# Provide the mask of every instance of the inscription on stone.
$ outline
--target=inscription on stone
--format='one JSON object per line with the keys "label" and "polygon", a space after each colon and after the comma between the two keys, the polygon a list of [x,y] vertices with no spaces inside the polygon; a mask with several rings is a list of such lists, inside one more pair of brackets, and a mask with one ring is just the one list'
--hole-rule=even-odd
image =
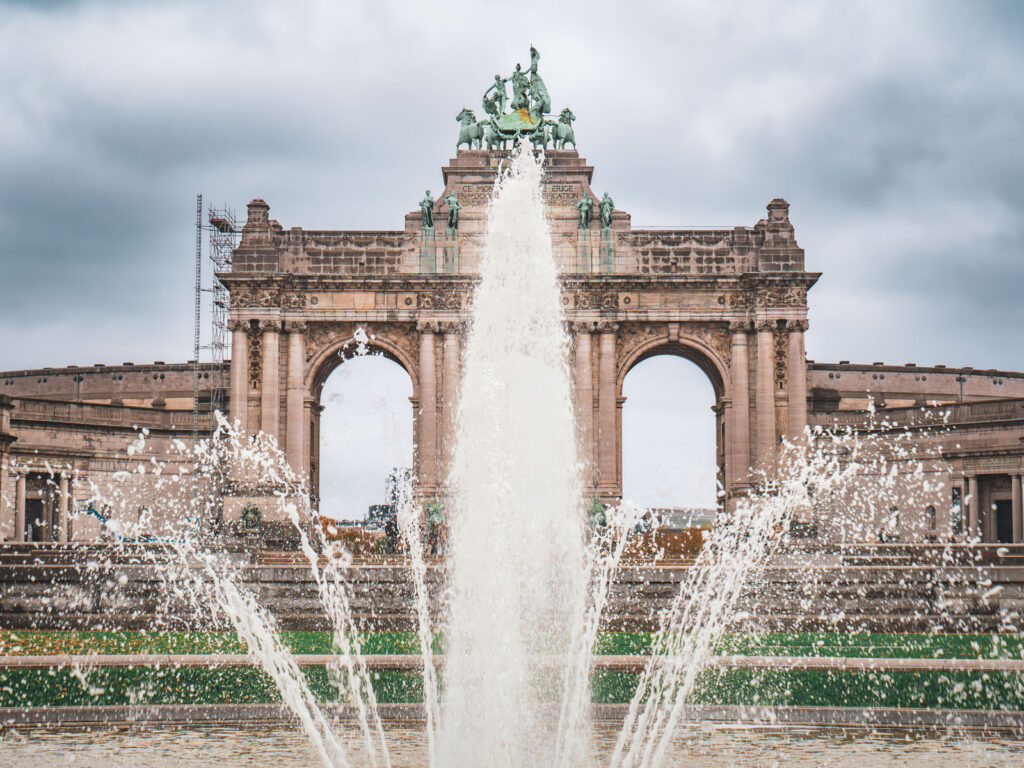
{"label": "inscription on stone", "polygon": [[[552,207],[572,207],[583,191],[579,184],[565,183],[549,183],[543,185],[542,194],[545,204]],[[484,207],[489,203],[493,189],[492,185],[488,183],[480,184],[463,184],[457,186],[456,193],[460,202],[465,206],[475,206]]]}

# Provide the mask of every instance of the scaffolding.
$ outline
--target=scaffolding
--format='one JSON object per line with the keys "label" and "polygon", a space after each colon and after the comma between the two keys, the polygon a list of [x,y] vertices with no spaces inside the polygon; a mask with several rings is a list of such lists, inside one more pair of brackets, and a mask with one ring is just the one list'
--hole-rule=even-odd
{"label": "scaffolding", "polygon": [[193,361],[193,444],[197,443],[199,436],[199,416],[200,412],[199,397],[201,370],[200,359],[201,339],[200,335],[201,315],[202,267],[202,194],[198,194],[196,198],[195,262],[194,305],[194,336]]}
{"label": "scaffolding", "polygon": [[228,375],[225,364],[229,356],[230,334],[228,327],[229,303],[229,292],[217,275],[231,271],[233,253],[238,244],[242,229],[233,210],[226,207],[208,209],[209,257],[212,266],[211,295],[211,339],[209,347],[211,354],[212,369],[210,373],[210,404],[212,412],[223,411],[228,383]]}

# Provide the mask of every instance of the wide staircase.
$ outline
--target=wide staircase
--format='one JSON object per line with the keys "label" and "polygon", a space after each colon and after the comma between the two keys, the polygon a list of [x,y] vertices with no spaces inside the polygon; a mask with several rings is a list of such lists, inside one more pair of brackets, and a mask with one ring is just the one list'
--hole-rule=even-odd
{"label": "wide staircase", "polygon": [[[763,571],[751,575],[739,599],[733,628],[761,631],[1014,632],[1024,626],[1024,545],[927,545],[887,544],[779,551]],[[194,580],[207,578],[197,564],[183,561],[170,545],[136,544],[0,544],[0,628],[135,629],[206,629],[226,626],[195,596]],[[308,561],[302,553],[265,551],[239,545],[224,552],[224,561],[287,629],[328,629],[328,624]],[[651,630],[657,628],[659,617],[690,583],[694,567],[687,563],[630,559],[617,572],[603,621],[612,630]],[[350,606],[357,625],[370,630],[404,630],[412,628],[415,591],[403,555],[373,555],[340,567],[350,587]],[[440,558],[428,558],[427,585],[435,617],[441,612],[447,572]]]}

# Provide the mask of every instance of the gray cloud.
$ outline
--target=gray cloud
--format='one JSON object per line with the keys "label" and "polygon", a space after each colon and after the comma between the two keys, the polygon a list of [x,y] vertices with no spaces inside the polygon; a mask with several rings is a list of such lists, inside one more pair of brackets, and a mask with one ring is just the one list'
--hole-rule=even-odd
{"label": "gray cloud", "polygon": [[596,189],[611,191],[636,224],[717,225],[753,224],[773,196],[787,197],[809,268],[825,274],[811,294],[810,356],[820,360],[915,361],[1020,369],[1024,276],[1024,156],[1019,145],[1024,126],[1024,8],[1018,2],[784,2],[592,3],[580,14],[576,6],[540,3],[344,3],[310,0],[284,4],[239,2],[0,3],[0,231],[3,295],[0,305],[0,368],[126,360],[185,359],[190,355],[193,194],[241,209],[251,197],[264,197],[281,224],[318,228],[399,228],[425,186],[440,186],[440,168],[454,153],[455,115],[463,105],[474,107],[492,75],[526,59],[534,42],[556,107],[572,105],[582,152],[595,167]]}

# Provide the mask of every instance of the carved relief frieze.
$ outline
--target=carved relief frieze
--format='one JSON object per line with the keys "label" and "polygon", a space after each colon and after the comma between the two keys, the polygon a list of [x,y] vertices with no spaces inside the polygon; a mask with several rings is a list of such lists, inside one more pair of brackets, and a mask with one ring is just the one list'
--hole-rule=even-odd
{"label": "carved relief frieze", "polygon": [[307,294],[294,291],[283,291],[280,296],[280,307],[288,309],[300,309],[307,307]]}
{"label": "carved relief frieze", "polygon": [[280,293],[277,289],[262,287],[254,287],[247,286],[238,288],[231,292],[230,303],[232,308],[245,308],[258,307],[267,308],[279,306]]}
{"label": "carved relief frieze", "polygon": [[577,309],[587,309],[614,310],[618,308],[619,304],[619,300],[618,293],[614,291],[577,291],[574,296],[574,304]]}
{"label": "carved relief frieze", "polygon": [[784,328],[776,325],[774,336],[775,371],[776,387],[782,390],[786,385],[787,381],[788,363],[788,356],[787,352],[788,340],[788,334]]}
{"label": "carved relief frieze", "polygon": [[666,335],[665,325],[658,323],[621,323],[616,338],[616,355],[619,360],[627,358],[638,348],[659,337]]}
{"label": "carved relief frieze", "polygon": [[420,309],[440,309],[457,310],[463,308],[464,297],[464,293],[460,291],[435,291],[433,292],[421,292],[417,294],[417,307]]}
{"label": "carved relief frieze", "polygon": [[[306,339],[306,362],[308,363],[323,352],[325,348],[340,344],[339,353],[344,359],[361,353],[365,350],[371,353],[375,350],[398,351],[407,360],[415,360],[418,352],[418,340],[415,326],[411,323],[389,323],[311,322],[307,324]],[[364,340],[360,339],[359,328],[366,334]]]}
{"label": "carved relief frieze", "polygon": [[731,339],[728,324],[724,323],[682,323],[680,329],[680,337],[690,338],[699,341],[706,347],[714,351],[728,367],[730,365]]}
{"label": "carved relief frieze", "polygon": [[[666,344],[670,344],[669,323],[621,323],[616,340],[616,351],[618,360],[624,360],[631,357],[640,349],[659,339]],[[696,342],[713,351],[722,361],[727,368],[730,364],[731,338],[728,323],[680,323],[678,339],[685,345],[687,341]]]}
{"label": "carved relief frieze", "polygon": [[799,285],[789,285],[787,286],[770,286],[763,288],[756,293],[757,303],[758,308],[781,307],[801,307],[806,306],[806,287]]}
{"label": "carved relief frieze", "polygon": [[728,306],[733,309],[749,309],[753,304],[753,294],[748,291],[738,291],[728,295]]}
{"label": "carved relief frieze", "polygon": [[258,327],[249,326],[248,331],[248,354],[249,370],[248,372],[250,387],[258,387],[261,377],[262,341],[262,334]]}

